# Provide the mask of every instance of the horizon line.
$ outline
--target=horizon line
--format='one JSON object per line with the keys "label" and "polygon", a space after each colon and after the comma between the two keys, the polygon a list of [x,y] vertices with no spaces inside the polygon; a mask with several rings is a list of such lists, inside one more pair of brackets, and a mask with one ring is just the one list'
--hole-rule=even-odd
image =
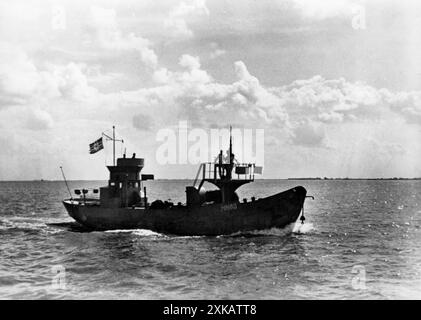
{"label": "horizon line", "polygon": [[[383,177],[379,178],[379,177],[375,178],[363,177],[359,178],[353,177],[290,177],[288,178],[256,178],[253,180],[292,180],[290,181],[297,180],[421,180],[421,177]],[[0,182],[64,182],[64,179],[34,179],[26,180],[22,179],[10,180],[11,179],[4,180],[0,179]],[[173,181],[180,180],[195,180],[192,178],[158,178],[153,180],[147,180],[150,181],[162,181],[175,180]],[[108,179],[71,179],[65,181],[108,181]]]}

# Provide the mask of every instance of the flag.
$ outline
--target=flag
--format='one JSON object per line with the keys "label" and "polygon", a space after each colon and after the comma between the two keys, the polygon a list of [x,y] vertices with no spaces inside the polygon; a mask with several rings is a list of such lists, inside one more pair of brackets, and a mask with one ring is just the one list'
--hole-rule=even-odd
{"label": "flag", "polygon": [[101,138],[97,140],[89,145],[90,150],[90,154],[93,154],[99,151],[105,147],[103,147],[103,143],[102,136]]}
{"label": "flag", "polygon": [[254,169],[254,173],[257,174],[262,174],[263,170],[263,167],[259,166],[255,166]]}
{"label": "flag", "polygon": [[249,168],[245,166],[236,166],[235,169],[235,174],[249,174]]}

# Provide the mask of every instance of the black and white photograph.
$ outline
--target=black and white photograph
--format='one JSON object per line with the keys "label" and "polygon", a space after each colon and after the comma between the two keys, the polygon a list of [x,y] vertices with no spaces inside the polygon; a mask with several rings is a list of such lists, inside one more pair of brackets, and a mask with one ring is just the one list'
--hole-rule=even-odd
{"label": "black and white photograph", "polygon": [[[421,1],[412,0],[7,0],[0,0],[0,300],[141,300],[168,301],[155,310],[162,320],[226,316],[236,318],[257,316],[262,311],[254,300],[421,300]],[[214,301],[203,308],[194,304],[198,301]]]}

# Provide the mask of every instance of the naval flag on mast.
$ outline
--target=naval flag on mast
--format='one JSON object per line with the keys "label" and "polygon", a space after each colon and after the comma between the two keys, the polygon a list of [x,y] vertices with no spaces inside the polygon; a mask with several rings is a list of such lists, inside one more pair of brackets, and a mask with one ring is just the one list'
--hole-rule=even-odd
{"label": "naval flag on mast", "polygon": [[90,154],[93,154],[99,151],[104,148],[103,146],[103,142],[102,137],[97,140],[89,145],[90,149]]}

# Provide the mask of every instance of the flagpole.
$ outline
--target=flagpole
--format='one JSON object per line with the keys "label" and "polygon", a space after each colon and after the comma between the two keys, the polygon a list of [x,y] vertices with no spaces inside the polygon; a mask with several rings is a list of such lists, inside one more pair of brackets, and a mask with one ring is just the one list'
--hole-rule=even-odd
{"label": "flagpole", "polygon": [[113,166],[115,166],[115,126],[113,126]]}

